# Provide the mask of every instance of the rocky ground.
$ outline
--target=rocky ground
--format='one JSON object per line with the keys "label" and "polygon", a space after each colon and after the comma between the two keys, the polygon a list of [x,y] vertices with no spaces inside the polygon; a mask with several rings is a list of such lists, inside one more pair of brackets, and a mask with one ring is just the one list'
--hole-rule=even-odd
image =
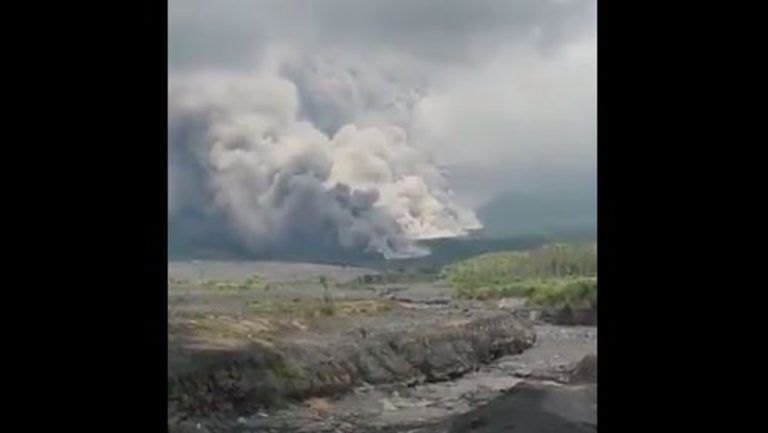
{"label": "rocky ground", "polygon": [[[596,431],[596,359],[597,329],[592,326],[558,326],[530,320],[521,303],[513,300],[493,303],[454,300],[450,289],[435,283],[360,283],[360,276],[371,274],[371,270],[300,264],[266,264],[187,263],[170,265],[169,316],[169,428],[173,431],[290,432],[535,432],[541,431],[574,432]],[[323,309],[320,275],[333,281],[332,293],[335,311],[330,315],[316,312]],[[258,284],[230,286],[210,282],[244,282],[258,273]]]}
{"label": "rocky ground", "polygon": [[238,427],[233,431],[246,432],[419,432],[427,433],[450,432],[541,432],[545,431],[566,432],[596,431],[596,378],[589,374],[597,369],[585,368],[579,362],[596,351],[596,332],[594,328],[580,327],[571,329],[557,326],[537,326],[538,335],[536,345],[520,354],[506,356],[454,380],[410,386],[362,386],[339,398],[313,399],[273,412],[262,412],[238,419]]}

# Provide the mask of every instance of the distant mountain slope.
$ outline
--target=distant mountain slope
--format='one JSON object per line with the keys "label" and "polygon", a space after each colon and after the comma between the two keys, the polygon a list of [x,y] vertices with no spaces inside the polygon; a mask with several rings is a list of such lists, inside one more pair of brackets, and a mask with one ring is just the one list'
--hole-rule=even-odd
{"label": "distant mountain slope", "polygon": [[527,234],[540,234],[560,236],[596,233],[597,213],[596,190],[587,186],[574,186],[558,189],[521,191],[510,191],[497,196],[476,211],[484,225],[483,237],[498,237],[517,236]]}
{"label": "distant mountain slope", "polygon": [[249,251],[224,221],[219,221],[217,215],[205,215],[191,211],[179,211],[169,225],[169,258],[173,260],[204,259],[272,260],[352,264],[377,268],[438,268],[449,263],[486,252],[529,249],[551,242],[569,242],[592,241],[596,236],[596,195],[593,187],[587,185],[581,186],[530,189],[526,191],[511,191],[499,195],[476,211],[485,227],[482,231],[465,237],[429,240],[419,243],[431,249],[431,255],[417,259],[386,261],[376,254],[342,249],[332,243],[319,243],[306,239],[296,239],[282,247],[259,253]]}

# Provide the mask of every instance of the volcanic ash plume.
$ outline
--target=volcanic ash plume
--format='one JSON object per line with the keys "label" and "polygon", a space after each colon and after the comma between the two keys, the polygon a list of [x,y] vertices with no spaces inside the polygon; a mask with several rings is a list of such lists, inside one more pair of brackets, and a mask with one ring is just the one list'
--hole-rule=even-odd
{"label": "volcanic ash plume", "polygon": [[[299,119],[299,100],[295,85],[288,80],[269,74],[239,75],[207,74],[172,78],[169,90],[171,175],[175,183],[185,182],[179,162],[173,160],[180,148],[193,155],[205,178],[205,194],[211,195],[205,205],[224,212],[241,237],[253,250],[264,250],[295,239],[318,239],[345,247],[378,252],[391,259],[429,254],[428,250],[414,244],[419,239],[460,236],[481,226],[474,213],[455,204],[443,176],[427,158],[408,142],[406,131],[395,126],[361,128],[350,124],[342,127],[331,138],[308,121]],[[170,196],[171,213],[181,198]]]}

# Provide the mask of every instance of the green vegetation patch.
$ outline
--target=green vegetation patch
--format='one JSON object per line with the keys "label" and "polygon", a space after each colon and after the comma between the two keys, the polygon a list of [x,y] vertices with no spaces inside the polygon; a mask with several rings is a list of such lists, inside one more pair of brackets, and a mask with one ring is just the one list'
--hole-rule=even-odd
{"label": "green vegetation patch", "polygon": [[597,249],[595,244],[581,245],[553,244],[529,251],[500,252],[481,255],[446,266],[442,271],[447,282],[454,287],[458,298],[485,300],[509,297],[525,297],[533,304],[545,306],[560,304],[566,304],[576,307],[596,305],[597,283]]}
{"label": "green vegetation patch", "polygon": [[274,375],[278,378],[284,380],[298,380],[306,378],[306,373],[302,369],[295,365],[282,360],[279,362],[277,362],[271,366],[271,370]]}
{"label": "green vegetation patch", "polygon": [[571,281],[565,280],[559,283],[534,289],[527,293],[526,296],[532,305],[547,307],[555,307],[568,306],[574,309],[595,309],[597,306],[597,278],[584,278]]}

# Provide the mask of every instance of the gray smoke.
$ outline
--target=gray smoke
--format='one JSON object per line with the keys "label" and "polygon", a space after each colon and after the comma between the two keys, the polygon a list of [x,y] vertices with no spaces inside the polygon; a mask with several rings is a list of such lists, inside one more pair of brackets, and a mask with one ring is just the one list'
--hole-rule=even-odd
{"label": "gray smoke", "polygon": [[265,253],[283,248],[327,254],[333,246],[397,256],[426,253],[415,245],[419,239],[459,235],[479,226],[474,214],[462,207],[477,208],[505,191],[587,180],[594,183],[596,139],[596,0],[320,0],[220,0],[170,0],[169,5],[169,75],[170,83],[169,214],[172,245],[191,244],[220,249]]}
{"label": "gray smoke", "polygon": [[[254,73],[200,73],[172,76],[169,89],[170,151],[169,209],[171,220],[183,207],[225,219],[235,230],[236,236],[255,251],[264,251],[297,239],[309,239],[335,243],[344,248],[376,252],[387,258],[411,257],[428,254],[428,250],[415,244],[416,240],[440,237],[460,236],[481,226],[474,213],[456,205],[442,175],[426,156],[410,143],[405,129],[395,125],[382,125],[381,118],[364,126],[346,124],[332,135],[319,129],[309,118],[302,119],[299,91],[293,82],[279,75],[274,68],[264,68]],[[327,132],[335,127],[331,123],[324,125]],[[354,112],[365,111],[361,105]]]}

